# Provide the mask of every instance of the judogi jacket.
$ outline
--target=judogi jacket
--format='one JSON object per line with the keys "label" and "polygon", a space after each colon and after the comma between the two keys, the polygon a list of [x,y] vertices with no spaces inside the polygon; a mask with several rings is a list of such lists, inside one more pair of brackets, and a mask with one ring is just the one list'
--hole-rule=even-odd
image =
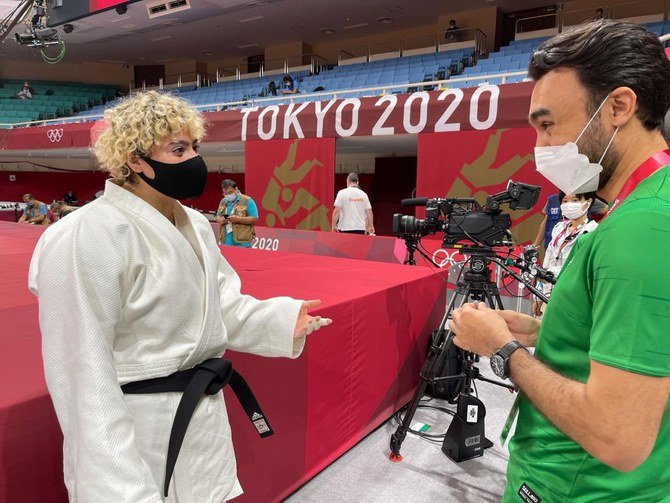
{"label": "judogi jacket", "polygon": [[221,356],[227,348],[267,356],[298,357],[305,340],[294,341],[293,332],[302,301],[281,297],[261,301],[241,293],[241,280],[221,254],[209,221],[197,212],[175,203],[175,226],[147,202],[107,180],[104,195],[46,230],[37,244],[30,266],[29,287],[39,298],[39,316],[46,381],[64,437],[64,475],[71,502],[94,503],[222,502],[241,494],[226,407],[221,393],[202,398],[191,420],[178,459],[167,500],[161,495],[171,425],[182,393],[123,395],[120,384],[162,376],[192,367],[206,359]]}

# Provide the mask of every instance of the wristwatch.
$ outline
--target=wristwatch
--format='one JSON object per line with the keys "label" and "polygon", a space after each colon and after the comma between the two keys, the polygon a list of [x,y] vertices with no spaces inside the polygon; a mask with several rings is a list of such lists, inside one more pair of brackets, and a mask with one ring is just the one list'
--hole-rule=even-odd
{"label": "wristwatch", "polygon": [[499,350],[490,357],[490,364],[493,371],[499,378],[505,379],[509,377],[509,360],[513,352],[520,348],[527,350],[520,342],[515,340],[506,344]]}

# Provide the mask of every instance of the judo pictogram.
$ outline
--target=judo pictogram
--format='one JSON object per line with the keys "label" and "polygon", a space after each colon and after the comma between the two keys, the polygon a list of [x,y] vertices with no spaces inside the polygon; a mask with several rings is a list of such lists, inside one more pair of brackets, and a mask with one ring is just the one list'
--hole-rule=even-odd
{"label": "judo pictogram", "polygon": [[301,209],[310,212],[295,227],[296,229],[309,230],[314,230],[318,229],[326,231],[330,229],[328,214],[328,208],[315,196],[303,187],[291,187],[301,183],[312,169],[322,167],[323,163],[317,159],[310,159],[295,167],[298,145],[300,140],[296,139],[290,145],[286,159],[274,169],[264,195],[261,202],[262,206],[268,213],[265,218],[266,223],[270,228],[278,225],[285,226],[288,219],[297,214]]}

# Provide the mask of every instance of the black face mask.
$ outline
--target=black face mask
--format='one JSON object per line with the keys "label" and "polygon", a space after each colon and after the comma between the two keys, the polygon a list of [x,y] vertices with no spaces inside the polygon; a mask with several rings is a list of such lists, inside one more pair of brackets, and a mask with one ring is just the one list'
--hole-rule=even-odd
{"label": "black face mask", "polygon": [[207,179],[207,167],[202,157],[198,155],[192,158],[182,162],[173,164],[160,162],[147,157],[141,157],[145,162],[154,169],[155,176],[153,179],[149,178],[143,173],[137,173],[146,183],[159,192],[174,199],[190,199],[198,197],[203,193]]}

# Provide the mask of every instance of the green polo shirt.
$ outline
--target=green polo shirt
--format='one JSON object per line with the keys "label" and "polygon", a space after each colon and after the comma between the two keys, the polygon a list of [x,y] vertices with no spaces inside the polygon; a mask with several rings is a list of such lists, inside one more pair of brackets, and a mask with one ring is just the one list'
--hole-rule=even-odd
{"label": "green polo shirt", "polygon": [[[634,373],[659,377],[670,376],[670,166],[666,166],[644,180],[594,231],[579,238],[562,270],[543,319],[535,354],[537,358],[565,377],[581,382],[588,381],[590,360]],[[670,402],[666,403],[664,414],[654,449],[645,462],[630,473],[618,472],[591,456],[544,417],[525,397],[521,397],[516,433],[511,441],[507,485],[503,498],[504,502],[650,502],[670,501]],[[641,421],[645,421],[645,411],[639,411]]]}

